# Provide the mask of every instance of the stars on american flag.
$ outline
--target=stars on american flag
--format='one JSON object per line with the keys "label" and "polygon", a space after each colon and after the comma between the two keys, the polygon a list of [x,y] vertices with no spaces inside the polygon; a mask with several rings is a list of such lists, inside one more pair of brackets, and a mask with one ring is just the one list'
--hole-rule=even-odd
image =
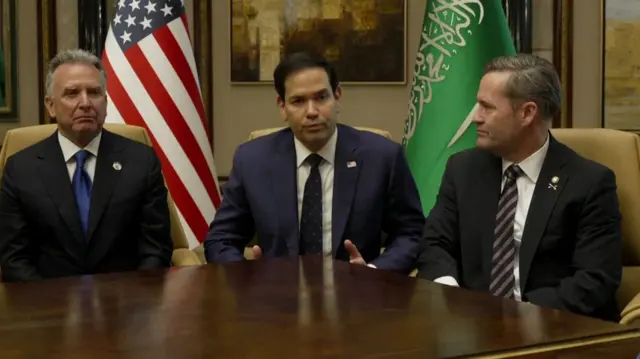
{"label": "stars on american flag", "polygon": [[123,35],[120,36],[121,40],[122,38],[123,43],[126,43],[131,41],[131,33],[129,33],[126,31],[124,31]]}
{"label": "stars on american flag", "polygon": [[136,44],[159,28],[178,18],[184,14],[184,0],[119,0],[116,6],[116,13],[111,25],[112,30],[117,40],[123,51]]}
{"label": "stars on american flag", "polygon": [[134,17],[130,15],[129,16],[125,21],[126,22],[128,26],[127,27],[135,26],[135,17]]}
{"label": "stars on american flag", "polygon": [[157,10],[155,9],[156,3],[149,1],[145,8],[147,11],[147,13],[155,12]]}
{"label": "stars on american flag", "polygon": [[164,13],[164,16],[169,16],[171,15],[172,7],[169,7],[168,4],[165,4],[164,8],[160,10]]}
{"label": "stars on american flag", "polygon": [[138,9],[139,11],[139,6],[140,0],[132,0],[130,4],[128,5],[130,6],[132,11]]}

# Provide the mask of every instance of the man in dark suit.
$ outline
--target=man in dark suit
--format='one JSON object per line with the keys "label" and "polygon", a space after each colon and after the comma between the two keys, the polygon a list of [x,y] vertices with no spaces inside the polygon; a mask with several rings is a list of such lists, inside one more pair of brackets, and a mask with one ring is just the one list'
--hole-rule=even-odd
{"label": "man in dark suit", "polygon": [[621,279],[621,217],[619,212],[614,173],[603,165],[587,160],[554,139],[549,130],[553,116],[560,108],[561,86],[553,65],[537,56],[523,55],[497,58],[488,65],[479,87],[474,122],[477,126],[477,146],[449,157],[436,203],[428,216],[423,239],[423,249],[419,258],[419,276],[437,282],[487,292],[495,295],[609,320],[617,320],[619,314],[615,302],[615,294]]}
{"label": "man in dark suit", "polygon": [[[305,254],[320,254],[374,267],[408,273],[415,264],[424,218],[416,186],[404,157],[401,146],[382,136],[343,125],[336,125],[341,89],[334,69],[323,59],[299,52],[284,59],[273,72],[281,115],[290,128],[245,143],[237,149],[228,183],[224,186],[224,198],[205,241],[206,257],[209,262],[242,260],[244,249],[257,232],[258,245],[253,250],[259,258],[263,252],[270,257]],[[380,256],[383,231],[386,235],[385,252]]]}
{"label": "man in dark suit", "polygon": [[172,251],[167,194],[158,158],[150,147],[102,129],[106,114],[106,77],[98,58],[83,50],[68,50],[60,53],[51,61],[47,78],[45,106],[58,125],[58,130],[50,137],[15,154],[8,159],[3,174],[0,195],[0,265],[4,281],[30,281],[44,278],[163,267],[169,267]]}

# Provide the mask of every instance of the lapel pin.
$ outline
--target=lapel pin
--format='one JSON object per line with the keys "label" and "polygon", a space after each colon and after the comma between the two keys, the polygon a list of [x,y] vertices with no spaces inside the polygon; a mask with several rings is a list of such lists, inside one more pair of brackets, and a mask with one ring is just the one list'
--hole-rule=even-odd
{"label": "lapel pin", "polygon": [[122,167],[121,163],[116,161],[117,162],[114,162],[112,166],[113,166],[114,170],[119,171],[123,168]]}
{"label": "lapel pin", "polygon": [[356,162],[354,161],[348,161],[347,164],[347,168],[355,168],[356,166]]}
{"label": "lapel pin", "polygon": [[554,189],[552,190],[557,190],[557,185],[559,181],[559,177],[555,176],[553,178],[552,176],[551,182],[548,187],[549,188]]}

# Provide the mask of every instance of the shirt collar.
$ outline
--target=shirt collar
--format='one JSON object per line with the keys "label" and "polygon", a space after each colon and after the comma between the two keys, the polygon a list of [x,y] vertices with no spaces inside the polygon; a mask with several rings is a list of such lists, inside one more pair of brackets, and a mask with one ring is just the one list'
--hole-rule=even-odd
{"label": "shirt collar", "polygon": [[[58,131],[58,139],[63,155],[65,162],[68,162],[79,151],[83,149],[78,146],[62,135],[60,131]],[[84,150],[86,150],[90,153],[97,158],[99,146],[101,139],[102,132],[100,132],[85,146]]]}
{"label": "shirt collar", "polygon": [[[537,151],[518,164],[526,176],[534,183],[536,183],[538,178],[545,158],[548,150],[549,144],[549,135],[547,138],[543,146]],[[503,159],[502,162],[502,170],[503,176],[505,171],[513,162],[510,162]]]}
{"label": "shirt collar", "polygon": [[[315,152],[322,157],[326,161],[332,164],[334,163],[335,159],[336,146],[337,142],[338,130],[336,126],[333,135],[329,139],[327,143],[319,151]],[[298,168],[302,165],[307,158],[312,152],[301,142],[294,136],[294,141],[296,153],[297,167]]]}

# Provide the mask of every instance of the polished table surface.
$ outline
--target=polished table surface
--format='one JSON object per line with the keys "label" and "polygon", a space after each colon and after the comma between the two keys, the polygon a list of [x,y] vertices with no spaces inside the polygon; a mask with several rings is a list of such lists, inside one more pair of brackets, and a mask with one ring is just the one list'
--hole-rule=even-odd
{"label": "polished table surface", "polygon": [[573,348],[562,349],[554,351],[521,356],[522,359],[610,359],[635,359],[640,358],[640,338],[626,340],[582,346]]}
{"label": "polished table surface", "polygon": [[486,294],[448,287],[427,281],[319,257],[268,259],[235,263],[55,279],[32,283],[8,283],[0,285],[0,358],[379,358],[446,358],[496,354],[501,357],[522,353],[523,349],[545,350],[588,341],[605,342],[638,336],[638,329],[493,297]]}

